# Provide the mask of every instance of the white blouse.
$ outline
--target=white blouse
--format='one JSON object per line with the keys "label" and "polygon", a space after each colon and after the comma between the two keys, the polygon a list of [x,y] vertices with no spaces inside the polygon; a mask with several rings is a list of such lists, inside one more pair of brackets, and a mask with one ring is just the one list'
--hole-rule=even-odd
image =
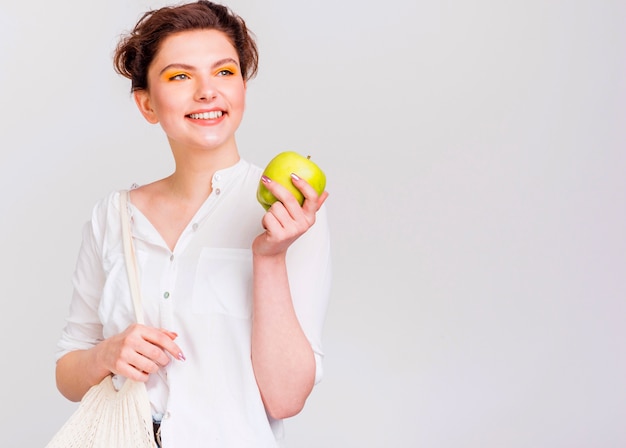
{"label": "white blouse", "polygon": [[[251,243],[262,231],[261,218],[265,212],[256,199],[256,191],[262,170],[243,160],[233,166],[215,173],[212,182],[213,191],[181,235],[172,252],[158,232],[138,209],[130,205],[133,235],[138,263],[146,325],[165,328],[178,334],[176,341],[186,356],[185,363],[174,359],[157,374],[150,375],[147,386],[155,419],[162,419],[161,433],[164,446],[168,448],[192,448],[197,446],[244,447],[277,447],[283,437],[282,422],[271,419],[265,411],[251,365],[252,258]],[[70,351],[90,348],[104,339],[124,331],[134,320],[121,237],[119,206],[119,192],[113,192],[95,205],[91,220],[86,225],[73,279],[74,290],[68,319],[58,345],[57,360]],[[300,323],[315,353],[317,384],[322,376],[322,352],[321,335],[328,302],[331,278],[330,245],[326,208],[322,207],[312,228],[292,244],[287,255],[288,274],[294,306]],[[122,385],[124,378],[114,378],[117,388]]]}

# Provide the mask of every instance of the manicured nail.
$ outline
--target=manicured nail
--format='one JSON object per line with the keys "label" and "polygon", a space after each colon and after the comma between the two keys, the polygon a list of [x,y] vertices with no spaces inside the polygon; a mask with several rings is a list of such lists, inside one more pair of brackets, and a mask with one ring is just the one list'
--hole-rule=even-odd
{"label": "manicured nail", "polygon": [[291,175],[292,179],[297,181],[301,179],[294,173],[291,173]]}
{"label": "manicured nail", "polygon": [[186,361],[186,359],[183,353],[181,351],[178,355],[178,359],[181,361]]}
{"label": "manicured nail", "polygon": [[264,175],[263,176],[262,174],[261,179],[264,183],[270,183],[271,181],[271,179]]}

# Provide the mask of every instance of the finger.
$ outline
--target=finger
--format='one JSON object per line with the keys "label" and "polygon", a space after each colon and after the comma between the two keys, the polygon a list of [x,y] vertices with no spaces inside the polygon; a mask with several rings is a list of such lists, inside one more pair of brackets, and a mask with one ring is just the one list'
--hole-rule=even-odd
{"label": "finger", "polygon": [[139,382],[147,382],[149,378],[149,373],[135,367],[134,365],[126,364],[125,368],[121,369],[115,373],[128,379]]}
{"label": "finger", "polygon": [[304,179],[300,177],[296,174],[292,172],[291,177],[292,182],[300,192],[304,195],[305,199],[311,200],[316,199],[318,195],[314,188]]}
{"label": "finger", "polygon": [[160,328],[160,331],[167,335],[170,339],[175,340],[178,336],[179,335],[175,332],[173,332],[163,328]]}
{"label": "finger", "polygon": [[280,202],[288,208],[291,206],[295,207],[299,207],[300,205],[294,194],[278,182],[273,181],[265,176],[262,179],[266,187],[276,198]]}
{"label": "finger", "polygon": [[273,230],[284,229],[282,230],[291,228],[295,219],[303,213],[298,202],[294,200],[294,202],[285,204],[281,202],[277,202],[272,205],[269,210],[271,216],[272,215],[276,223],[280,227],[274,227]]}
{"label": "finger", "polygon": [[263,216],[262,221],[262,225],[265,230],[270,234],[274,233],[282,228],[281,222],[277,219],[276,214],[278,211],[279,207],[285,208],[280,202],[275,202],[270,208],[267,213]]}
{"label": "finger", "polygon": [[175,343],[171,337],[159,329],[149,328],[147,333],[144,335],[144,339],[159,348],[164,357],[162,357],[155,352],[151,352],[157,357],[160,364],[165,365],[169,362],[169,360],[162,351],[163,350],[169,353],[173,357],[178,360],[183,361],[186,359],[180,347]]}
{"label": "finger", "polygon": [[318,200],[318,210],[320,209],[325,202],[329,195],[329,193],[328,191],[324,191],[320,196]]}
{"label": "finger", "polygon": [[292,177],[292,182],[297,189],[302,193],[305,199],[303,205],[307,212],[317,212],[328,196],[328,193],[325,191],[320,194],[304,179],[301,178],[294,173],[290,176]]}
{"label": "finger", "polygon": [[155,364],[140,354],[135,351],[132,347],[128,346],[123,349],[120,355],[111,368],[111,372],[118,375],[138,381],[146,382],[148,378],[151,369],[158,370]]}
{"label": "finger", "polygon": [[139,352],[135,352],[130,354],[127,361],[128,365],[132,367],[138,371],[142,373],[149,374],[158,372],[158,371],[161,366],[151,358]]}
{"label": "finger", "polygon": [[[141,345],[136,351],[137,353],[153,363],[158,367],[163,367],[170,363],[170,358],[164,349],[148,341],[144,341]],[[151,373],[155,370],[151,369],[146,371]]]}
{"label": "finger", "polygon": [[319,211],[329,195],[328,191],[324,191],[321,195],[317,196],[315,199],[306,198],[303,204],[302,208],[305,214],[310,218],[309,221],[312,225],[315,221],[315,214]]}

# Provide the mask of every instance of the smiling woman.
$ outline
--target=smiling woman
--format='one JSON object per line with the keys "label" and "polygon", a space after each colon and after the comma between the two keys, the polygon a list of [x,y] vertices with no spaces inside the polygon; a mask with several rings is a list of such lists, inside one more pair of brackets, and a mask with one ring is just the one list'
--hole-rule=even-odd
{"label": "smiling woman", "polygon": [[210,150],[223,155],[227,159],[237,156],[235,137],[235,132],[241,122],[245,104],[245,81],[240,72],[237,52],[225,34],[214,29],[177,32],[165,38],[148,71],[148,89],[135,89],[134,96],[140,111],[151,124],[160,123],[168,138],[175,155],[180,151],[196,148],[201,151]]}
{"label": "smiling woman", "polygon": [[256,190],[263,170],[240,158],[235,135],[244,114],[247,82],[257,73],[258,56],[255,41],[241,18],[225,7],[206,0],[147,12],[118,46],[113,60],[117,72],[130,79],[136,105],[147,122],[160,125],[167,137],[175,163],[174,173],[162,179],[130,189],[128,204],[141,279],[145,325],[135,324],[122,250],[119,199],[126,191],[113,191],[97,203],[85,229],[74,278],[74,290],[68,322],[60,339],[56,372],[58,388],[64,396],[75,402],[108,375],[118,389],[128,379],[146,383],[159,446],[193,446],[218,444],[223,447],[275,447],[283,437],[282,419],[298,414],[322,373],[321,333],[330,289],[330,249],[324,192],[319,192],[296,175],[292,182],[305,198],[302,204],[278,182],[267,182],[267,189],[280,200],[266,211],[256,202]]}

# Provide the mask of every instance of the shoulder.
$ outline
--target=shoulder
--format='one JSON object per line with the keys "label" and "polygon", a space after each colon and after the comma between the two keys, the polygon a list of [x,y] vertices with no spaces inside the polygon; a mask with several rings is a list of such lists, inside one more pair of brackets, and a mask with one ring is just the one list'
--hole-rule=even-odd
{"label": "shoulder", "polygon": [[127,190],[119,190],[115,191],[112,191],[98,200],[93,207],[91,219],[95,222],[99,222],[106,221],[109,216],[113,213],[119,215],[119,208],[120,194]]}
{"label": "shoulder", "polygon": [[120,225],[120,194],[127,190],[118,190],[110,192],[98,200],[93,207],[90,220],[90,227],[96,240],[103,242],[110,234],[112,230],[114,234],[119,233]]}
{"label": "shoulder", "polygon": [[[130,202],[136,207],[141,210],[146,210],[151,208],[160,203],[168,198],[169,194],[166,177],[165,178],[140,186],[135,185],[130,190]],[[119,191],[118,196],[111,198],[115,201],[119,202]]]}
{"label": "shoulder", "polygon": [[244,159],[242,159],[233,167],[229,177],[229,183],[237,189],[244,191],[246,196],[254,199],[256,196],[256,190],[258,187],[263,170],[257,166]]}
{"label": "shoulder", "polygon": [[251,163],[244,159],[240,159],[238,165],[239,171],[242,177],[247,181],[252,183],[257,184],[262,174],[263,169],[256,165]]}

